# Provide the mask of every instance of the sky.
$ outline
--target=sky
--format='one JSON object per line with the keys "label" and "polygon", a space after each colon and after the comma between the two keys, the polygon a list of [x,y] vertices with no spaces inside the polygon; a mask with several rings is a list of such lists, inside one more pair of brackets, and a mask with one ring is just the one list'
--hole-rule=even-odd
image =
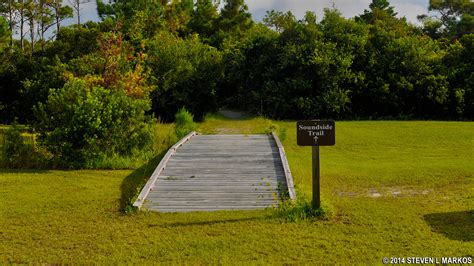
{"label": "sky", "polygon": [[[265,15],[267,10],[290,11],[298,18],[302,18],[306,11],[314,11],[319,19],[323,18],[323,8],[330,8],[334,6],[341,12],[343,16],[350,18],[363,13],[364,9],[368,9],[371,0],[247,0],[246,2],[253,17],[257,21],[261,21]],[[428,13],[428,6],[429,0],[390,0],[391,5],[395,7],[395,11],[397,12],[399,17],[406,17],[408,21],[417,24],[417,15]],[[93,20],[95,21],[99,20],[96,9],[95,0],[92,0],[91,2],[84,4],[82,9],[81,21]],[[66,24],[75,22],[75,20],[70,19]]]}

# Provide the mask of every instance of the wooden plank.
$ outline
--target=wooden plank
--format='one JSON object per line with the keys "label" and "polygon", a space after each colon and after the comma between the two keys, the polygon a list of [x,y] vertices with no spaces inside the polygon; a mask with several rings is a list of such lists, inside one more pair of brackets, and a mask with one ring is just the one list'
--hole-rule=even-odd
{"label": "wooden plank", "polygon": [[230,164],[227,166],[223,164],[207,164],[191,163],[186,165],[182,164],[177,165],[177,164],[170,165],[167,169],[180,170],[191,170],[199,173],[207,171],[208,172],[212,170],[236,170],[238,171],[243,169],[246,170],[264,171],[267,170],[273,172],[278,166],[282,168],[282,165],[269,165],[247,164]]}
{"label": "wooden plank", "polygon": [[214,154],[231,155],[235,153],[246,156],[247,155],[253,155],[257,154],[266,156],[265,155],[273,153],[277,153],[279,152],[277,148],[273,149],[249,147],[245,148],[236,148],[230,149],[224,148],[220,149],[214,148],[198,148],[200,149],[192,148],[185,148],[187,147],[183,148],[182,152],[185,153],[197,154],[201,156],[205,154]]}
{"label": "wooden plank", "polygon": [[165,195],[161,196],[149,194],[146,201],[154,201],[158,202],[171,200],[175,201],[184,200],[200,200],[204,199],[209,200],[213,200],[213,199],[218,201],[247,199],[250,200],[269,200],[278,201],[278,197],[274,195],[256,195],[242,196],[239,194],[235,194],[230,196],[224,195],[217,195],[209,194],[211,195],[204,194],[196,196],[180,196],[182,197]]}
{"label": "wooden plank", "polygon": [[197,134],[196,133],[195,130],[187,135],[171,147],[167,152],[156,168],[151,177],[147,182],[139,195],[133,205],[134,206],[140,209],[141,208],[146,197],[151,189],[154,185],[157,178],[161,173],[164,169],[167,163],[171,156],[175,153],[177,148],[181,146],[187,141]]}
{"label": "wooden plank", "polygon": [[204,145],[217,144],[227,146],[231,145],[234,143],[237,145],[253,145],[251,144],[266,146],[274,145],[274,144],[273,140],[267,139],[259,139],[249,140],[229,139],[224,139],[220,140],[212,140],[214,141],[208,140],[197,140],[193,142],[193,144],[198,145]]}
{"label": "wooden plank", "polygon": [[225,148],[246,147],[251,146],[262,147],[267,148],[276,147],[275,143],[267,142],[268,141],[262,142],[248,142],[230,141],[227,141],[223,142],[209,142],[205,143],[193,142],[189,145],[186,146],[193,147],[208,147],[212,145],[213,145],[213,148],[225,147]]}
{"label": "wooden plank", "polygon": [[269,175],[279,175],[284,173],[282,171],[272,170],[274,171],[267,170],[257,171],[259,170],[245,169],[240,170],[238,169],[227,170],[225,169],[214,169],[202,170],[198,173],[197,172],[192,170],[193,169],[183,169],[179,170],[169,169],[165,169],[163,173],[164,175],[171,176],[175,176],[188,175],[190,176],[198,174],[235,174],[243,173],[255,175],[258,179],[259,176],[263,177]]}
{"label": "wooden plank", "polygon": [[171,163],[180,163],[197,162],[202,163],[226,163],[233,162],[240,163],[240,162],[244,163],[248,162],[259,163],[274,163],[276,162],[281,163],[280,158],[272,158],[274,157],[266,158],[257,158],[259,157],[251,158],[246,157],[242,158],[217,158],[195,157],[188,157],[186,158],[180,157],[179,158],[177,154],[176,155],[172,157],[169,161]]}
{"label": "wooden plank", "polygon": [[273,137],[279,149],[279,151],[284,171],[286,178],[287,183],[286,186],[288,190],[289,196],[291,200],[296,200],[296,194],[295,192],[293,180],[291,172],[286,156],[284,149],[284,148],[276,133],[272,132]]}
{"label": "wooden plank", "polygon": [[201,211],[214,210],[247,210],[258,209],[273,208],[277,206],[279,204],[274,204],[276,205],[261,205],[247,206],[243,205],[223,206],[167,206],[151,205],[147,206],[147,209],[162,209],[181,210],[185,210],[187,209],[192,211],[196,211],[203,210]]}
{"label": "wooden plank", "polygon": [[[235,168],[240,169],[251,169],[255,170],[266,169],[275,170],[274,168],[283,167],[281,163],[264,164],[246,163],[234,163],[218,164],[202,163],[197,162],[193,163],[187,163],[189,164],[181,163],[172,163],[169,168],[180,169],[196,169],[197,172],[200,169],[222,169],[220,168],[229,169]],[[282,169],[276,169],[277,171]]]}
{"label": "wooden plank", "polygon": [[286,176],[285,178],[284,172],[276,176],[272,175],[259,175],[242,173],[236,174],[229,174],[223,173],[225,174],[209,173],[195,173],[197,174],[187,175],[165,175],[163,174],[158,177],[160,179],[168,179],[179,178],[188,179],[186,178],[193,179],[242,179],[242,180],[246,179],[265,180],[269,180],[275,178],[277,179],[275,180],[281,180],[281,179],[285,180]]}
{"label": "wooden plank", "polygon": [[169,168],[165,168],[164,172],[172,174],[163,174],[168,176],[177,175],[181,175],[178,173],[182,173],[184,175],[191,174],[189,175],[202,174],[237,174],[242,173],[258,175],[269,175],[284,174],[282,169],[265,169],[239,168],[220,168],[210,169],[193,167],[183,168],[175,168],[171,167]]}
{"label": "wooden plank", "polygon": [[279,201],[272,199],[261,199],[263,200],[255,199],[227,199],[223,200],[217,199],[204,199],[192,200],[184,199],[178,200],[172,199],[174,200],[164,200],[157,203],[151,203],[146,206],[207,206],[211,205],[218,206],[247,205],[247,206],[260,205],[268,204],[271,205],[276,203]]}
{"label": "wooden plank", "polygon": [[228,185],[226,186],[208,186],[204,187],[192,186],[161,186],[153,187],[152,190],[158,193],[158,192],[169,191],[169,190],[185,192],[189,191],[190,192],[205,191],[210,192],[214,191],[223,192],[240,192],[238,193],[245,192],[249,193],[252,192],[275,192],[278,190],[275,188],[263,186],[236,186]]}
{"label": "wooden plank", "polygon": [[199,157],[212,158],[229,158],[248,157],[255,158],[270,157],[274,158],[278,156],[279,156],[279,152],[261,152],[257,153],[241,152],[234,152],[231,154],[225,152],[213,153],[206,152],[196,153],[187,153],[183,152],[178,154],[174,157],[178,158],[195,157],[195,158]]}
{"label": "wooden plank", "polygon": [[210,180],[194,182],[189,181],[185,180],[181,181],[162,181],[157,181],[155,184],[156,187],[163,186],[178,186],[182,185],[189,186],[235,186],[240,185],[251,186],[255,187],[256,186],[265,186],[278,187],[278,181],[261,181],[255,180],[245,181],[239,180],[235,181],[217,180]]}
{"label": "wooden plank", "polygon": [[273,147],[277,145],[274,142],[267,140],[244,141],[236,140],[226,140],[224,141],[196,141],[189,144],[191,146],[207,146],[211,145],[228,147],[237,146],[250,146],[252,145],[266,147]]}
{"label": "wooden plank", "polygon": [[211,139],[211,140],[220,138],[223,139],[267,139],[271,136],[267,135],[261,134],[252,134],[248,135],[244,134],[212,134],[210,135],[199,135],[199,139],[198,137],[197,140],[206,139]]}
{"label": "wooden plank", "polygon": [[154,207],[146,208],[149,210],[163,212],[167,212],[171,213],[178,212],[190,212],[207,211],[205,212],[214,211],[226,211],[245,210],[252,210],[271,209],[275,207],[271,206],[245,206],[213,207],[214,208],[209,207],[205,207],[199,208],[195,207],[191,208],[187,207],[171,207],[171,206],[166,208],[164,207]]}
{"label": "wooden plank", "polygon": [[260,184],[230,183],[198,184],[179,184],[175,183],[171,184],[166,184],[162,183],[154,187],[153,186],[153,191],[160,191],[172,189],[178,191],[192,191],[196,190],[201,191],[212,191],[216,190],[229,191],[238,191],[242,190],[255,191],[277,191],[278,187],[275,185]]}
{"label": "wooden plank", "polygon": [[149,191],[151,192],[147,195],[152,198],[171,197],[175,198],[186,197],[191,197],[189,198],[198,197],[203,197],[208,195],[210,196],[226,198],[228,197],[232,198],[233,197],[256,197],[254,198],[263,197],[270,197],[279,196],[279,192],[264,191],[258,192],[258,193],[254,191],[250,192],[240,192],[234,191],[228,192],[216,191],[212,192],[206,191],[194,191],[187,194],[183,194],[177,191],[164,191],[160,192],[156,191]]}

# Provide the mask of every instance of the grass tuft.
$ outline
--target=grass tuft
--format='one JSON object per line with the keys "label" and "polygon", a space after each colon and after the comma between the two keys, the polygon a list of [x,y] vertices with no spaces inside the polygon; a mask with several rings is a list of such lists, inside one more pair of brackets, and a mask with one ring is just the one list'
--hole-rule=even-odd
{"label": "grass tuft", "polygon": [[334,207],[333,207],[325,201],[322,202],[321,207],[317,209],[313,209],[312,206],[311,201],[304,199],[300,199],[296,201],[285,201],[280,204],[275,213],[275,217],[282,219],[289,222],[309,221],[322,220],[328,220],[332,218],[334,214]]}

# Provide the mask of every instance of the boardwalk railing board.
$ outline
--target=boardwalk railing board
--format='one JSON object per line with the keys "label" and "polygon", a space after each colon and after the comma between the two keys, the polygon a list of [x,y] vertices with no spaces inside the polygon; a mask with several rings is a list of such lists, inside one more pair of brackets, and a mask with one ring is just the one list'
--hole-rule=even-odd
{"label": "boardwalk railing board", "polygon": [[195,130],[184,137],[175,144],[169,149],[156,168],[151,177],[147,182],[136,200],[133,205],[134,206],[140,209],[143,205],[146,198],[148,194],[153,187],[158,177],[165,168],[167,163],[173,154],[176,153],[176,149],[183,145],[187,141],[197,134]]}
{"label": "boardwalk railing board", "polygon": [[279,150],[280,156],[282,162],[285,175],[286,179],[289,196],[291,200],[296,200],[296,195],[292,176],[288,161],[287,160],[283,145],[279,139],[277,134],[273,131],[272,133],[273,137],[274,138]]}

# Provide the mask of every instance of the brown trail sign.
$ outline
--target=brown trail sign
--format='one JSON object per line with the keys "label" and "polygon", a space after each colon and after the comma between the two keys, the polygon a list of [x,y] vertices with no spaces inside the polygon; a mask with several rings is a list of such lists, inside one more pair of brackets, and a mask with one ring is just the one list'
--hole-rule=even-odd
{"label": "brown trail sign", "polygon": [[313,192],[312,206],[316,209],[320,207],[320,163],[319,146],[331,146],[335,145],[335,122],[332,120],[306,120],[297,122],[297,144],[300,146],[312,146],[312,170]]}

